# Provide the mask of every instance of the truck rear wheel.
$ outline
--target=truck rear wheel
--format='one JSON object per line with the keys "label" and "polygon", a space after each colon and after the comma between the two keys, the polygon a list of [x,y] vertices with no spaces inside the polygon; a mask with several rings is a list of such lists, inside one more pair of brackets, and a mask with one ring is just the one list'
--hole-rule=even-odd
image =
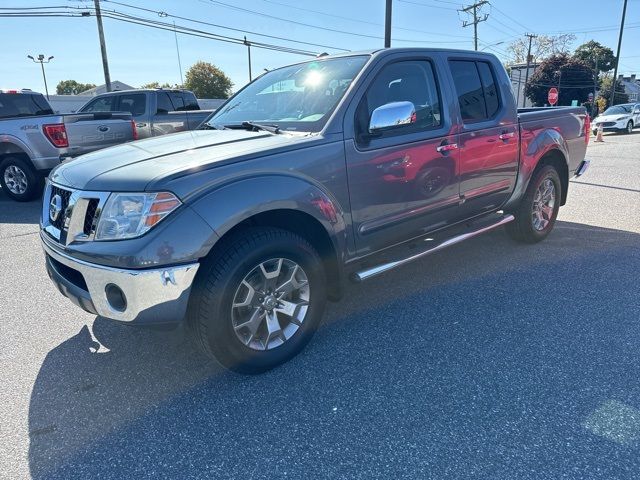
{"label": "truck rear wheel", "polygon": [[536,171],[515,213],[515,220],[506,226],[507,231],[515,240],[527,243],[535,243],[544,239],[554,227],[560,205],[561,193],[561,184],[559,176],[554,166],[546,165]]}
{"label": "truck rear wheel", "polygon": [[43,179],[33,168],[28,162],[16,156],[6,156],[0,163],[0,184],[3,190],[8,196],[17,201],[28,201],[34,199],[42,192],[43,186]]}
{"label": "truck rear wheel", "polygon": [[196,342],[206,354],[216,359],[225,367],[239,373],[252,374],[264,372],[286,362],[302,350],[314,334],[323,316],[326,298],[325,272],[320,257],[312,246],[302,237],[284,230],[265,227],[252,227],[234,234],[223,242],[213,255],[204,260],[193,287],[187,315],[187,325]]}

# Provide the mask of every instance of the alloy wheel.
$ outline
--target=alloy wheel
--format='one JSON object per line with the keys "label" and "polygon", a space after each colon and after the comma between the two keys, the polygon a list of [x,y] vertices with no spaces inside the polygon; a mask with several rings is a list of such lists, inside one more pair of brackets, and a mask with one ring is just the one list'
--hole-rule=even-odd
{"label": "alloy wheel", "polygon": [[537,188],[534,198],[532,213],[532,221],[534,229],[538,231],[543,231],[548,226],[552,219],[556,200],[556,191],[554,183],[550,178],[546,178]]}
{"label": "alloy wheel", "polygon": [[302,267],[290,259],[274,258],[265,261],[252,268],[240,283],[233,298],[231,313],[232,326],[238,339],[247,347],[259,351],[270,350],[283,344],[293,336],[303,324],[309,307],[310,289],[308,278]]}
{"label": "alloy wheel", "polygon": [[9,165],[4,172],[4,181],[7,187],[12,193],[17,195],[21,195],[25,193],[28,187],[28,181],[26,173],[19,167],[15,165]]}

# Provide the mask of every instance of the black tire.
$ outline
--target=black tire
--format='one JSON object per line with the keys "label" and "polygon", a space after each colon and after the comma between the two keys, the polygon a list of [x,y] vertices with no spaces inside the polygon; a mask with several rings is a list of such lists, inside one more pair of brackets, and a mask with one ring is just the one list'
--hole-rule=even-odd
{"label": "black tire", "polygon": [[[4,193],[14,200],[22,202],[30,201],[39,196],[42,192],[44,184],[44,178],[33,169],[30,163],[16,156],[6,156],[0,163],[0,184]],[[26,182],[26,186],[21,182]]]}
{"label": "black tire", "polygon": [[627,124],[625,131],[625,133],[629,134],[633,133],[633,130],[634,126],[633,121],[630,120]]}
{"label": "black tire", "polygon": [[[533,176],[521,201],[517,208],[513,213],[515,217],[514,221],[506,225],[506,230],[513,239],[520,242],[529,243],[536,243],[546,238],[552,230],[555,224],[560,204],[562,194],[560,178],[557,171],[553,166],[545,165],[535,171]],[[533,219],[534,211],[534,202],[537,192],[540,187],[548,179],[552,182],[555,190],[554,202],[551,215],[545,227],[541,229],[535,228]]]}
{"label": "black tire", "polygon": [[[318,253],[305,239],[289,231],[268,227],[249,227],[224,240],[214,253],[203,261],[193,286],[186,319],[188,331],[205,354],[215,359],[225,367],[238,373],[255,374],[267,371],[289,360],[301,351],[311,339],[323,316],[326,299],[326,284],[324,268]],[[257,350],[242,342],[235,331],[232,318],[232,306],[238,290],[245,277],[263,262],[275,258],[282,258],[293,262],[301,267],[308,280],[309,292],[308,306],[303,320],[293,335],[280,345],[267,350]]]}

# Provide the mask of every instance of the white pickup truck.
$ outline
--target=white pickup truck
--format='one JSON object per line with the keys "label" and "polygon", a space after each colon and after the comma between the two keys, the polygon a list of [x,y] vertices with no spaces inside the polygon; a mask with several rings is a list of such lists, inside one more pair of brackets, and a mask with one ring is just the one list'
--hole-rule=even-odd
{"label": "white pickup truck", "polygon": [[67,158],[73,157],[109,146],[137,139],[137,131],[131,115],[127,113],[108,113],[54,114],[53,110],[42,94],[26,90],[0,90],[0,185],[7,195],[17,201],[28,201],[42,193],[45,177],[51,169]]}

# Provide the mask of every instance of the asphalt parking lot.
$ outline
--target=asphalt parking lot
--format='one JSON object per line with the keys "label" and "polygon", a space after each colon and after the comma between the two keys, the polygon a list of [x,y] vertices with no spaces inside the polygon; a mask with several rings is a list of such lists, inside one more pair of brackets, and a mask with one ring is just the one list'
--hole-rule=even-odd
{"label": "asphalt parking lot", "polygon": [[531,247],[515,244],[501,231],[490,233],[361,285],[350,287],[343,302],[331,305],[325,322],[309,347],[293,361],[265,375],[246,377],[225,372],[199,355],[180,333],[133,328],[82,312],[57,292],[45,272],[37,231],[40,203],[17,204],[0,195],[0,471],[3,478],[336,478],[640,479],[640,130],[631,135],[605,135],[605,144],[591,144],[587,155],[593,162],[588,174],[571,183],[568,204],[560,212],[558,227],[545,242]]}

